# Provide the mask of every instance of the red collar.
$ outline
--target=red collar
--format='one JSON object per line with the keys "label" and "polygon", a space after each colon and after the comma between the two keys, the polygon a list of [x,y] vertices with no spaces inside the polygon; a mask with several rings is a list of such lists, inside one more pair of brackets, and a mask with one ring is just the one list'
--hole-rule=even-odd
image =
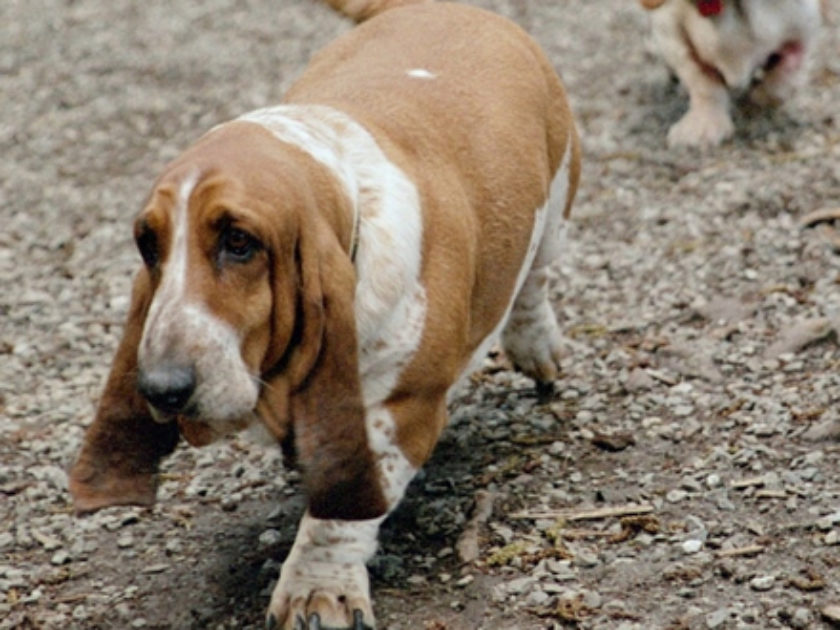
{"label": "red collar", "polygon": [[709,17],[717,15],[721,13],[723,9],[723,0],[696,0],[698,10],[702,16]]}

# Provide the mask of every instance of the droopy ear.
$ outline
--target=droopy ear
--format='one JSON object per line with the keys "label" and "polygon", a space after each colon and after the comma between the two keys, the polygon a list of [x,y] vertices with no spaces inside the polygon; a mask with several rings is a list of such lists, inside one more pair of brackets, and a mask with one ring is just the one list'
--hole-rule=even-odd
{"label": "droopy ear", "polygon": [[351,262],[332,233],[320,217],[305,217],[298,242],[297,323],[287,358],[277,377],[269,381],[277,405],[284,405],[279,393],[288,393],[288,408],[280,410],[276,417],[291,417],[297,460],[303,471],[303,477],[309,500],[309,512],[316,518],[350,520],[370,519],[383,515],[387,508],[378,477],[377,467],[368,445],[359,371],[354,309],[355,273]]}
{"label": "droopy ear", "polygon": [[651,10],[655,9],[659,7],[668,0],[640,0],[640,4],[646,9]]}
{"label": "droopy ear", "polygon": [[94,421],[87,430],[82,448],[77,460],[70,472],[69,487],[77,512],[89,512],[112,505],[149,505],[154,503],[157,483],[156,474],[160,459],[174,450],[178,440],[178,429],[176,423],[158,424],[152,419],[147,405],[136,388],[137,366],[137,351],[151,297],[148,275],[142,270],[135,279],[132,296],[132,301],[124,331]]}

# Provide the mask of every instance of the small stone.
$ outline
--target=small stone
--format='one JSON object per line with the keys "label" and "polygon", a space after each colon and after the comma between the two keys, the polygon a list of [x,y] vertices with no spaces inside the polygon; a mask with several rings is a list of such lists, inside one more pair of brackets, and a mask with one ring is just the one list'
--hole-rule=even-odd
{"label": "small stone", "polygon": [[469,574],[464,576],[455,582],[456,587],[464,588],[474,582],[475,578],[472,574]]}
{"label": "small stone", "polygon": [[719,487],[721,484],[721,479],[719,475],[715,473],[710,473],[706,478],[706,484],[708,488],[713,489]]}
{"label": "small stone", "polygon": [[170,564],[162,563],[157,564],[149,565],[142,570],[143,573],[150,574],[154,574],[161,573],[169,569]]}
{"label": "small stone", "polygon": [[134,538],[130,533],[126,533],[121,536],[117,539],[116,543],[118,547],[123,549],[132,547],[134,544]]}
{"label": "small stone", "polygon": [[666,500],[671,503],[677,503],[685,499],[689,495],[686,491],[679,489],[671,489],[666,495]]}
{"label": "small stone", "polygon": [[813,616],[810,610],[806,608],[798,607],[790,619],[790,625],[794,628],[799,630],[800,629],[804,630],[810,627],[813,620]]}
{"label": "small stone", "polygon": [[833,530],[825,535],[824,539],[824,543],[829,546],[836,545],[840,542],[840,534],[837,530]]}
{"label": "small stone", "polygon": [[582,551],[578,552],[574,559],[574,565],[586,568],[594,567],[600,564],[598,556],[594,553],[583,549]]}
{"label": "small stone", "polygon": [[840,622],[840,604],[830,604],[822,608],[821,615],[826,619],[833,622]]}
{"label": "small stone", "polygon": [[765,576],[758,576],[751,579],[749,583],[751,588],[756,591],[769,591],[773,586],[775,582],[775,577],[772,575],[767,575]]}
{"label": "small stone", "polygon": [[694,554],[698,552],[703,546],[703,542],[699,540],[695,539],[690,539],[682,542],[682,548],[685,554]]}
{"label": "small stone", "polygon": [[541,590],[534,590],[527,596],[526,601],[528,605],[534,607],[538,607],[544,605],[551,597],[545,592]]}
{"label": "small stone", "polygon": [[237,496],[233,495],[226,495],[220,502],[220,506],[223,511],[228,512],[232,512],[237,509],[239,504]]}
{"label": "small stone", "polygon": [[731,614],[729,608],[720,608],[706,615],[706,627],[710,629],[720,628],[729,618]]}
{"label": "small stone", "polygon": [[282,537],[281,533],[275,529],[268,529],[261,533],[258,539],[259,548],[265,549],[281,543]]}
{"label": "small stone", "polygon": [[64,550],[60,550],[53,554],[50,560],[51,564],[56,566],[60,566],[69,563],[71,559],[70,554]]}
{"label": "small stone", "polygon": [[536,579],[530,576],[527,576],[515,579],[508,582],[505,588],[508,594],[519,595],[528,591],[537,583]]}

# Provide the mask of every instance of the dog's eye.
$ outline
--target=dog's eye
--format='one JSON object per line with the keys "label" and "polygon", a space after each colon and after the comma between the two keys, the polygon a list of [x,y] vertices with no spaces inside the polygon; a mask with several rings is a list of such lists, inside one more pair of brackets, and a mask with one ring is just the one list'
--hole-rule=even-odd
{"label": "dog's eye", "polygon": [[159,252],[157,236],[153,230],[146,226],[140,230],[135,239],[139,251],[143,260],[147,267],[153,268],[158,264],[159,258]]}
{"label": "dog's eye", "polygon": [[240,229],[231,227],[224,230],[221,235],[220,240],[220,253],[224,258],[235,262],[244,263],[250,261],[260,248],[261,246],[258,240],[250,234]]}

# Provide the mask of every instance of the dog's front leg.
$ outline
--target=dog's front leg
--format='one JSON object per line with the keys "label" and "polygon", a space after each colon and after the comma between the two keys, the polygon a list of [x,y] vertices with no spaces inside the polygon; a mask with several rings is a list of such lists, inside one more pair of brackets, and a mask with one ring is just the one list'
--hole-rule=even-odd
{"label": "dog's front leg", "polygon": [[[267,627],[279,630],[364,630],[375,626],[366,564],[376,551],[379,527],[386,516],[368,520],[335,520],[314,518],[307,512],[302,519],[292,548],[282,567],[279,581],[273,592],[267,616]],[[378,478],[389,512],[396,507],[420,464],[429,454],[445,421],[445,405],[442,398],[431,404],[414,399],[376,405],[368,409],[365,419],[369,446],[377,463]]]}
{"label": "dog's front leg", "polygon": [[689,94],[689,108],[682,118],[670,128],[668,135],[668,146],[685,146],[706,147],[718,145],[734,133],[734,125],[729,113],[730,101],[726,83],[718,70],[701,59],[684,25],[683,16],[674,13],[675,9],[665,7],[655,12],[653,19],[654,36],[664,59],[677,76]]}
{"label": "dog's front leg", "polygon": [[283,564],[279,581],[273,592],[269,609],[267,627],[271,629],[317,630],[340,629],[364,630],[373,627],[374,620],[370,597],[366,563],[375,553],[379,526],[384,517],[363,521],[347,521],[316,519],[307,513],[301,520],[293,547]]}

